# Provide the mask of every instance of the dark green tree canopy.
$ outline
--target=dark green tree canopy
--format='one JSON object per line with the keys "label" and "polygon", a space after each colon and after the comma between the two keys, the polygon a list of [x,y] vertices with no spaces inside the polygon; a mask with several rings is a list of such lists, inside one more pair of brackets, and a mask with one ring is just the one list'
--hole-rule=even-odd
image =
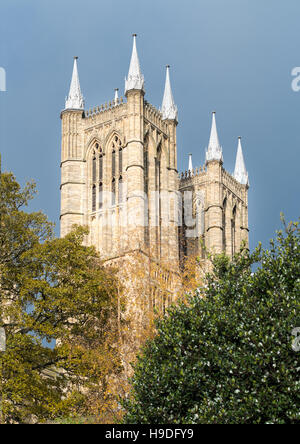
{"label": "dark green tree canopy", "polygon": [[[205,285],[185,303],[171,309],[166,317],[157,324],[157,336],[147,344],[136,365],[131,398],[123,403],[127,411],[125,422],[130,423],[292,423],[299,422],[300,390],[299,373],[300,369],[299,354],[292,347],[292,332],[295,327],[300,327],[299,311],[300,293],[300,232],[298,223],[290,223],[284,230],[277,233],[277,239],[271,242],[268,251],[258,247],[253,254],[243,251],[231,262],[224,256],[215,257],[213,273],[207,276]],[[258,267],[255,272],[251,272],[251,266],[258,263]]]}

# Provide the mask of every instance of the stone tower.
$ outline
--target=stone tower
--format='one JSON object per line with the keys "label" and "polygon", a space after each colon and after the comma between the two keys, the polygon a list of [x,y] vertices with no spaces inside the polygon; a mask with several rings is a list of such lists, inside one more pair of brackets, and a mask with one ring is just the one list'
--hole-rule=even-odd
{"label": "stone tower", "polygon": [[191,155],[188,171],[179,177],[177,167],[177,151],[176,132],[178,121],[178,114],[172,92],[170,80],[170,67],[167,65],[165,87],[161,111],[145,101],[144,77],[141,70],[134,34],[132,53],[128,75],[125,81],[125,99],[119,98],[117,89],[112,100],[102,105],[86,110],[78,76],[77,58],[75,57],[70,91],[61,115],[62,123],[61,191],[61,236],[67,235],[74,224],[85,225],[91,229],[86,243],[95,246],[104,260],[127,263],[135,252],[140,255],[146,268],[151,269],[152,265],[164,267],[171,294],[176,290],[173,277],[177,276],[180,262],[186,257],[196,254],[206,261],[203,246],[217,253],[224,251],[230,256],[239,249],[242,241],[248,242],[248,177],[244,162],[240,138],[239,140],[235,172],[232,176],[223,168],[223,154],[219,141],[214,112],[210,139],[206,155],[206,163],[203,168],[193,169]]}
{"label": "stone tower", "polygon": [[[87,225],[90,231],[86,244],[95,246],[105,261],[122,263],[130,261],[133,255],[138,253],[148,273],[155,274],[153,270],[164,263],[166,272],[166,281],[172,281],[171,275],[175,276],[179,268],[178,225],[177,221],[178,179],[176,145],[177,109],[174,102],[170,84],[169,65],[167,69],[165,90],[161,112],[145,100],[144,77],[141,70],[136,44],[136,35],[134,35],[132,53],[128,75],[125,81],[125,99],[119,98],[117,89],[112,101],[85,111],[78,75],[77,58],[75,58],[70,90],[64,109],[61,114],[62,126],[61,191],[61,236],[67,235],[74,224]],[[169,284],[169,291],[173,293],[173,284]]]}
{"label": "stone tower", "polygon": [[[206,164],[202,167],[193,170],[191,154],[189,160],[189,168],[187,172],[181,174],[179,188],[181,194],[191,196],[187,199],[190,204],[190,213],[194,216],[190,220],[185,217],[180,234],[180,259],[195,255],[200,256],[205,265],[206,259],[205,250],[218,254],[224,252],[230,257],[240,250],[242,243],[248,248],[248,194],[249,182],[242,151],[241,139],[239,136],[235,170],[233,175],[229,174],[223,167],[223,154],[218,135],[216,123],[216,113],[213,111],[211,132],[206,155]],[[183,196],[183,201],[187,200]]]}

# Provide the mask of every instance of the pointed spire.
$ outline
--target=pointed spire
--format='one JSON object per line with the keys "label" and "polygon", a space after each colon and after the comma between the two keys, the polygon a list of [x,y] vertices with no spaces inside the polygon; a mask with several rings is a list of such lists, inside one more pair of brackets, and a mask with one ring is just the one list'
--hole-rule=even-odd
{"label": "pointed spire", "polygon": [[192,154],[189,154],[189,166],[188,170],[191,174],[193,170],[192,158]]}
{"label": "pointed spire", "polygon": [[128,78],[126,79],[125,77],[125,94],[130,90],[135,89],[144,91],[144,77],[141,71],[136,44],[136,39],[137,35],[133,33],[133,47],[130,65],[129,69]]}
{"label": "pointed spire", "polygon": [[117,87],[115,90],[114,104],[116,105],[118,104],[119,96],[119,90]]}
{"label": "pointed spire", "polygon": [[69,94],[66,100],[65,107],[65,109],[74,109],[83,110],[84,108],[84,100],[83,96],[81,92],[79,78],[77,65],[77,61],[78,57],[74,57],[74,64],[72,77]]}
{"label": "pointed spire", "polygon": [[210,138],[209,143],[206,154],[206,162],[208,162],[212,160],[216,160],[223,161],[222,148],[219,141],[217,130],[215,112],[213,112],[212,115],[212,124]]}
{"label": "pointed spire", "polygon": [[174,98],[172,92],[170,80],[170,67],[168,64],[166,67],[166,78],[164,94],[161,112],[163,116],[163,120],[176,120],[177,122],[178,116],[178,110],[176,105],[175,104]]}
{"label": "pointed spire", "polygon": [[238,146],[236,160],[234,175],[234,178],[239,182],[244,185],[249,185],[248,173],[247,172],[245,165],[243,154],[241,141],[241,137],[239,137],[238,140]]}

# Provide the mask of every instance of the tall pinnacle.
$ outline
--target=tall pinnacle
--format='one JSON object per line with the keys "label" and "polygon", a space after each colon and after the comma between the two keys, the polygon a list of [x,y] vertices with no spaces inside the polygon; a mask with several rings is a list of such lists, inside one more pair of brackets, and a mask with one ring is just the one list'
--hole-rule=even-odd
{"label": "tall pinnacle", "polygon": [[128,78],[126,79],[125,77],[125,94],[130,90],[140,90],[144,91],[144,77],[141,71],[136,44],[136,34],[133,34],[133,47],[130,65],[129,69]]}
{"label": "tall pinnacle", "polygon": [[222,148],[219,141],[217,130],[215,112],[213,112],[212,117],[212,124],[210,138],[209,143],[206,154],[206,162],[208,162],[212,160],[216,160],[223,161]]}
{"label": "tall pinnacle", "polygon": [[118,88],[115,88],[115,94],[114,101],[115,105],[117,105],[119,98],[119,92],[118,94],[119,90]]}
{"label": "tall pinnacle", "polygon": [[176,120],[177,122],[178,116],[178,110],[173,97],[170,80],[170,66],[168,65],[167,64],[165,88],[163,100],[162,107],[161,111],[163,116],[163,120]]}
{"label": "tall pinnacle", "polygon": [[241,141],[241,137],[239,137],[238,142],[238,146],[236,160],[234,175],[234,178],[239,182],[244,185],[249,185],[248,174],[245,165],[243,154]]}
{"label": "tall pinnacle", "polygon": [[192,154],[189,154],[189,166],[188,171],[192,173],[193,169],[192,158]]}
{"label": "tall pinnacle", "polygon": [[79,78],[77,65],[77,61],[78,57],[74,57],[74,64],[72,77],[69,94],[66,100],[65,107],[65,109],[74,109],[83,110],[84,108],[84,100],[83,96],[81,92]]}

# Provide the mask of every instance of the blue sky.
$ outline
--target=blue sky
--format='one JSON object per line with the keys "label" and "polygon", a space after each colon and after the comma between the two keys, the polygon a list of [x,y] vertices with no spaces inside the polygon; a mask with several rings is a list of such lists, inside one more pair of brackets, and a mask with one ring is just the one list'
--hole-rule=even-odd
{"label": "blue sky", "polygon": [[260,240],[266,245],[280,224],[279,214],[282,210],[290,221],[299,218],[300,106],[300,94],[291,90],[292,69],[300,65],[300,0],[276,0],[138,0],[0,0],[0,66],[5,68],[7,75],[7,92],[0,92],[0,147],[4,169],[13,171],[21,183],[32,178],[36,181],[39,193],[30,209],[41,209],[59,225],[60,139],[60,115],[69,86],[74,55],[79,56],[79,69],[81,84],[88,108],[112,100],[114,87],[123,90],[131,53],[131,33],[138,33],[138,49],[142,68],[146,82],[146,100],[160,107],[163,94],[165,65],[170,63],[174,97],[179,109],[178,144],[178,165],[181,170],[187,168],[189,151],[193,153],[194,165],[203,165],[211,122],[211,111],[216,110],[219,136],[223,149],[225,169],[233,172],[238,136],[242,136],[245,159],[250,178],[249,203],[250,240],[252,249]]}

